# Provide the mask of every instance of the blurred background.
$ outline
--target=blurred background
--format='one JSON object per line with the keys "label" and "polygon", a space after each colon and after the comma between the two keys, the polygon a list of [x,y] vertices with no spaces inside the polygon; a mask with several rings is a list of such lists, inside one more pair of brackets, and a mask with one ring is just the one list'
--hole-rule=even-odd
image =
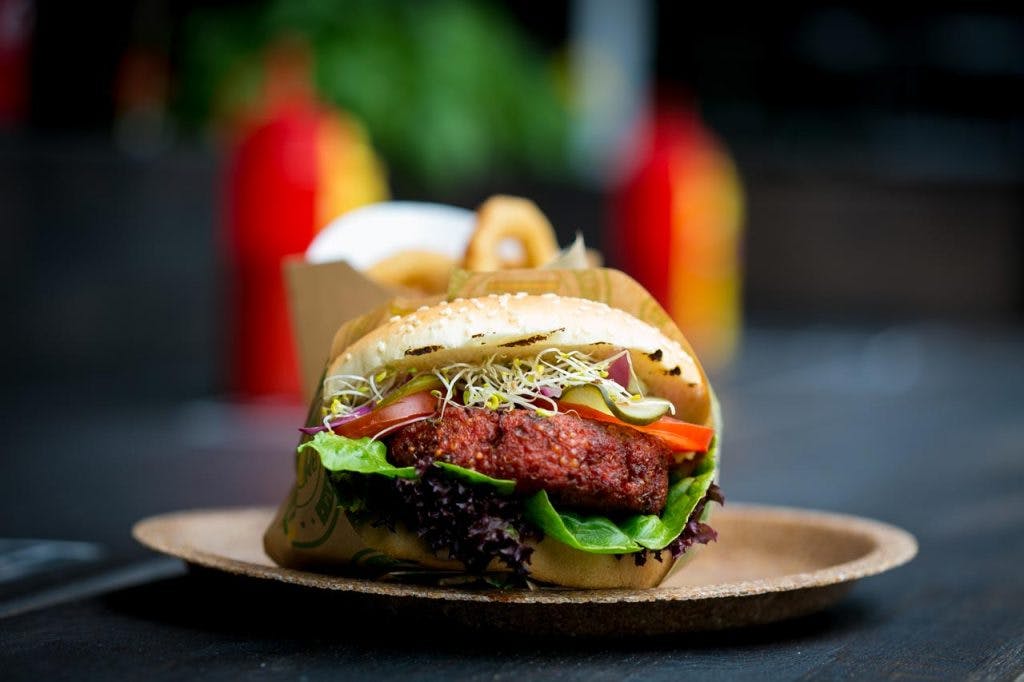
{"label": "blurred background", "polygon": [[[302,251],[317,230],[343,211],[386,198],[443,202],[472,209],[495,192],[531,197],[548,214],[564,246],[578,230],[608,261],[640,279],[671,309],[727,384],[731,372],[754,378],[770,363],[798,367],[826,348],[849,348],[870,381],[905,387],[958,353],[932,355],[907,328],[1016,332],[1024,309],[1024,98],[1024,22],[1018,4],[991,2],[932,2],[924,10],[822,3],[773,4],[742,10],[721,3],[619,2],[612,0],[454,2],[121,0],[102,4],[0,0],[0,265],[7,330],[0,338],[5,443],[1,473],[9,482],[39,479],[39,457],[64,457],[116,482],[162,479],[155,489],[106,487],[133,514],[198,504],[274,502],[288,479],[287,451],[301,407],[288,384],[246,385],[232,363],[240,318],[280,325],[279,258]],[[74,486],[64,486],[54,511],[23,532],[48,534],[56,518],[68,537],[89,537],[98,523]],[[235,477],[239,461],[274,462],[274,475],[250,479],[226,493],[199,484]],[[61,434],[61,452],[25,452],[42,430]],[[812,329],[799,345],[771,346],[773,330]],[[11,486],[4,501],[11,516],[32,505],[29,493]],[[125,512],[110,517],[111,536],[124,545]],[[186,451],[199,466],[160,469]]]}
{"label": "blurred background", "polygon": [[[246,267],[276,271],[279,253],[302,251],[315,230],[354,205],[387,198],[431,200],[473,208],[493,192],[520,194],[537,200],[567,244],[576,231],[671,304],[659,245],[670,231],[699,231],[720,244],[692,247],[721,271],[697,307],[742,310],[748,321],[942,319],[970,323],[1015,323],[1022,313],[1024,105],[1012,96],[1024,83],[1024,22],[1013,3],[933,3],[926,12],[811,3],[744,12],[671,3],[582,0],[575,2],[371,2],[360,0],[240,2],[137,0],[82,6],[24,0],[0,0],[0,211],[3,227],[2,267],[11,332],[0,338],[0,355],[9,395],[35,391],[170,400],[230,393],[231,320],[242,304],[233,293]],[[248,210],[280,228],[238,238],[230,224]],[[668,218],[669,207],[688,200],[698,218]],[[333,156],[329,165],[299,158],[313,147]],[[283,186],[279,201],[269,202],[265,191]]]}

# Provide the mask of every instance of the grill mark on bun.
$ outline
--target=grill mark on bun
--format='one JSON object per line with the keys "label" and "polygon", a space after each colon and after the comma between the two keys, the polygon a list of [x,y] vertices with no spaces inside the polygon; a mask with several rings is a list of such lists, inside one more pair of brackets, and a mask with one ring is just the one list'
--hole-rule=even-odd
{"label": "grill mark on bun", "polygon": [[521,339],[500,344],[499,347],[508,348],[526,346],[543,341],[556,333],[564,331],[564,327],[545,333],[534,335]]}
{"label": "grill mark on bun", "polygon": [[429,345],[413,349],[406,350],[404,354],[407,356],[419,356],[435,352],[444,348],[442,345]]}
{"label": "grill mark on bun", "polygon": [[672,369],[667,371],[666,373],[671,376],[679,376],[681,373],[681,366],[677,366]]}
{"label": "grill mark on bun", "polygon": [[653,362],[657,362],[662,359],[663,353],[661,349],[657,349],[657,350],[651,353],[647,354],[647,357]]}
{"label": "grill mark on bun", "polygon": [[540,334],[513,341],[499,344],[499,347],[509,348],[530,345],[545,340],[551,334]]}
{"label": "grill mark on bun", "polygon": [[472,335],[471,338],[476,339],[476,338],[480,338],[486,336],[486,333],[480,332],[482,333],[477,333]]}

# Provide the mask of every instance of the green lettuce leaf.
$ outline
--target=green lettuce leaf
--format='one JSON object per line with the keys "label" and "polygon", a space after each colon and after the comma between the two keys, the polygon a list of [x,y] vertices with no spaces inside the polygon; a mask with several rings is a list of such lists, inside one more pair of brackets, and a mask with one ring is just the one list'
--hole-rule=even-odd
{"label": "green lettuce leaf", "polygon": [[484,484],[492,486],[497,489],[497,492],[507,495],[512,493],[516,486],[516,480],[494,478],[476,471],[443,461],[435,461],[434,465],[455,477],[460,478],[472,484]]}
{"label": "green lettuce leaf", "polygon": [[[320,432],[315,435],[313,439],[299,446],[299,451],[309,447],[318,453],[324,468],[336,474],[358,473],[363,474],[373,474],[410,479],[418,477],[415,467],[397,467],[386,460],[387,449],[384,443],[367,438],[353,439],[328,432]],[[516,484],[514,480],[493,478],[482,473],[443,461],[437,461],[433,464],[449,474],[473,484],[484,484],[492,486],[501,494],[510,494],[514,491]]]}
{"label": "green lettuce leaf", "polygon": [[707,454],[692,476],[676,480],[670,484],[666,505],[661,515],[636,515],[617,523],[604,516],[583,517],[571,512],[560,512],[552,505],[545,491],[537,492],[526,501],[526,518],[554,538],[576,549],[597,554],[617,554],[634,552],[644,548],[659,550],[665,547],[681,533],[689,517],[713,481],[717,451],[717,436]]}
{"label": "green lettuce leaf", "polygon": [[578,550],[599,554],[620,554],[638,551],[641,547],[610,519],[603,516],[582,517],[572,512],[558,512],[551,503],[546,491],[541,490],[526,500],[525,514],[527,519],[550,536]]}
{"label": "green lettuce leaf", "polygon": [[320,432],[315,435],[313,439],[299,446],[298,451],[310,448],[317,452],[325,469],[337,473],[350,473],[373,474],[410,479],[418,477],[415,467],[396,467],[386,460],[386,447],[384,443],[367,438],[351,439],[328,432]]}

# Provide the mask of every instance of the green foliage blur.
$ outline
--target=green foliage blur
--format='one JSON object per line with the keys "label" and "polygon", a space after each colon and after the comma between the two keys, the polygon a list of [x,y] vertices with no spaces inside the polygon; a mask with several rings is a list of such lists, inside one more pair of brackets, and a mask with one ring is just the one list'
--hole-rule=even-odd
{"label": "green foliage blur", "polygon": [[357,116],[369,130],[373,144],[393,170],[423,185],[451,185],[485,175],[533,174],[552,177],[564,173],[568,113],[550,59],[533,46],[514,21],[493,5],[450,0],[403,2],[395,0],[273,0],[263,5],[199,10],[187,21],[176,111],[185,128],[201,129],[209,124],[216,109],[241,107],[258,101],[262,89],[264,48],[282,37],[299,37],[312,49],[315,84],[321,98]]}

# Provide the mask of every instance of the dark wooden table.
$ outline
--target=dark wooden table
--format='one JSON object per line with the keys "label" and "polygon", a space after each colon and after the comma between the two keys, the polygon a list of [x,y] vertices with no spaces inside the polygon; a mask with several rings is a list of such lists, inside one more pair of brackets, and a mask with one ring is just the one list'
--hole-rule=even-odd
{"label": "dark wooden table", "polygon": [[45,391],[12,401],[5,412],[0,467],[0,537],[58,539],[74,543],[0,543],[0,676],[6,679],[342,677],[356,679],[677,679],[685,675],[704,678],[1013,679],[1024,672],[1024,335],[1018,330],[960,330],[946,327],[900,326],[883,329],[758,327],[749,333],[740,362],[718,383],[727,421],[722,479],[728,499],[822,509],[875,517],[907,528],[920,540],[920,555],[910,565],[860,583],[839,606],[803,619],[756,628],[659,639],[599,641],[483,635],[453,628],[444,622],[387,622],[345,598],[185,571],[179,563],[152,555],[131,543],[128,527],[139,517],[171,509],[277,502],[287,486],[299,406],[232,406],[214,401],[162,406],[124,403],[79,405],[54,422],[44,412]]}

